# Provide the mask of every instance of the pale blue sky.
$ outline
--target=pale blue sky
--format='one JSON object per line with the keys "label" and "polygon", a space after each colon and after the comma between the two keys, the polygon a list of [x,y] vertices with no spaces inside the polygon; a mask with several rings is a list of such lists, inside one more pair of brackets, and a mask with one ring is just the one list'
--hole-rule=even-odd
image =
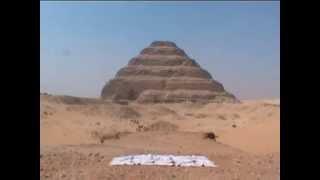
{"label": "pale blue sky", "polygon": [[41,83],[41,92],[79,96],[98,97],[105,82],[114,77],[115,73],[122,67],[126,65],[131,58],[139,54],[141,50],[155,40],[168,40],[173,41],[191,57],[195,59],[201,66],[212,74],[213,78],[222,83],[227,90],[241,99],[276,98],[280,97],[280,3],[269,1],[263,2],[242,1],[226,2],[110,2],[52,2],[41,2],[41,32],[40,36],[41,40]]}

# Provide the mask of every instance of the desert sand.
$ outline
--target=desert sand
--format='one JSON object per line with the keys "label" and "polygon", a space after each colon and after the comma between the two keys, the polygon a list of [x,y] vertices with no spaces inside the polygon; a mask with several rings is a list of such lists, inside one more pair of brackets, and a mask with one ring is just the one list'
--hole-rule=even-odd
{"label": "desert sand", "polygon": [[[41,147],[40,161],[41,165],[40,174],[42,179],[93,179],[97,180],[108,179],[219,179],[227,180],[238,179],[250,180],[255,179],[278,179],[280,171],[280,100],[246,100],[239,103],[210,103],[206,104],[188,103],[173,103],[145,104],[131,103],[124,105],[102,101],[97,99],[71,98],[66,96],[41,95],[40,107]],[[128,166],[117,167],[108,165],[113,157],[133,153],[195,154],[206,156],[217,164],[217,168],[188,167]],[[217,141],[204,138],[205,132],[214,132],[218,136]]]}

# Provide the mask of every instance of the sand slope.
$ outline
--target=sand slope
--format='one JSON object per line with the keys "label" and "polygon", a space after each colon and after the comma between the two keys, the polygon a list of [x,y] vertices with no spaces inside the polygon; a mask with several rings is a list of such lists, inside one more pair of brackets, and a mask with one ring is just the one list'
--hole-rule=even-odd
{"label": "sand slope", "polygon": [[234,131],[229,131],[221,135],[220,140],[222,142],[238,148],[245,151],[258,154],[265,153],[279,152],[280,148],[280,122],[276,119],[272,119],[272,120],[255,125],[248,125],[248,127],[241,128],[233,130]]}

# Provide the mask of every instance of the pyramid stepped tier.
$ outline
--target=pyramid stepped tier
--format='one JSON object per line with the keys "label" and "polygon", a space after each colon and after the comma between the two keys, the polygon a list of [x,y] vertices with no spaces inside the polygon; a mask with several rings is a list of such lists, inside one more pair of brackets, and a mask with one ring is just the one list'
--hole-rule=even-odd
{"label": "pyramid stepped tier", "polygon": [[215,92],[203,90],[200,91],[196,90],[181,90],[169,91],[149,90],[145,90],[139,97],[137,100],[138,102],[147,103],[157,103],[161,102],[170,103],[175,103],[188,101],[189,102],[208,102],[208,100],[211,100],[211,102],[235,102],[233,99],[234,97],[226,92]]}
{"label": "pyramid stepped tier", "polygon": [[221,102],[228,101],[235,102],[238,100],[231,94],[226,92],[222,84],[213,79],[209,72],[201,68],[199,64],[194,60],[189,58],[183,50],[177,47],[175,43],[167,41],[155,41],[148,47],[142,50],[140,54],[129,61],[128,65],[118,71],[115,78],[109,81],[104,87],[101,93],[103,99],[136,101],[142,103],[153,102],[151,103],[164,102],[175,102],[190,101],[195,102],[199,101],[204,102]]}
{"label": "pyramid stepped tier", "polygon": [[193,67],[191,66],[155,66],[151,68],[147,66],[131,66],[131,65],[126,67],[119,70],[116,76],[122,77],[141,76],[152,76],[159,77],[157,76],[164,77],[192,77],[199,78],[210,79],[212,78],[210,74],[206,71],[202,69]]}
{"label": "pyramid stepped tier", "polygon": [[184,56],[172,55],[140,55],[138,56],[133,58],[129,61],[129,65],[136,65],[155,66],[176,66],[180,65],[187,66],[192,66],[199,67],[199,66],[194,60]]}
{"label": "pyramid stepped tier", "polygon": [[170,55],[183,56],[187,56],[185,52],[181,49],[174,47],[150,47],[143,49],[140,54],[145,55]]}
{"label": "pyramid stepped tier", "polygon": [[[216,92],[224,92],[223,86],[219,83],[215,81],[207,79],[195,79],[189,78],[185,79],[179,78],[173,78],[167,79],[169,78],[155,77],[152,78],[148,77],[133,77],[129,78],[116,78],[110,81],[108,86],[105,86],[102,93],[103,98],[111,98],[132,99],[136,99],[143,91],[147,90],[164,90],[168,91],[173,90],[196,90],[200,91],[200,90]],[[112,96],[116,95],[116,97]]]}

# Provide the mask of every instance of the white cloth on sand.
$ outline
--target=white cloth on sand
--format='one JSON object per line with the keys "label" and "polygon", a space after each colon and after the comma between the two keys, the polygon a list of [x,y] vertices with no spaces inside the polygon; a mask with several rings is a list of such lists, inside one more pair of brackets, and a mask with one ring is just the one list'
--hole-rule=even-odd
{"label": "white cloth on sand", "polygon": [[113,158],[111,162],[110,161],[110,165],[153,165],[172,166],[176,166],[187,167],[191,166],[202,167],[216,167],[216,165],[206,157],[204,156],[187,155],[183,156],[168,155],[146,154],[142,154],[140,155],[135,155],[121,156]]}

